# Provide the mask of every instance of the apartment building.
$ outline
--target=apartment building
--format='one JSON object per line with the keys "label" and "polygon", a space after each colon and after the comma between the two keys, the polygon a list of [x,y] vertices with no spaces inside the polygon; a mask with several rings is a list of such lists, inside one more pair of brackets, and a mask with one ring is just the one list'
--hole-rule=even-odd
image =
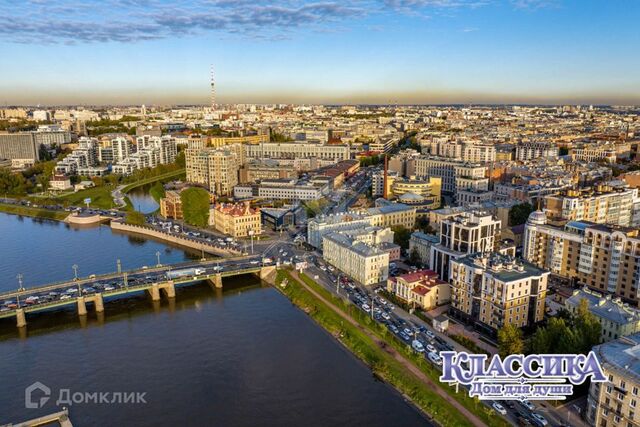
{"label": "apartment building", "polygon": [[574,160],[590,162],[605,161],[609,163],[615,163],[617,159],[617,154],[616,149],[613,145],[607,144],[585,144],[571,149],[571,155]]}
{"label": "apartment building", "polygon": [[177,219],[178,220],[184,219],[180,194],[178,191],[170,190],[165,192],[165,197],[160,199],[160,215],[165,218]]}
{"label": "apartment building", "polygon": [[640,332],[631,335],[618,338],[595,347],[593,349],[607,379],[607,382],[591,382],[587,397],[586,420],[589,425],[596,427],[635,427],[640,425],[640,413],[638,409],[640,401]]}
{"label": "apartment building", "polygon": [[496,150],[495,145],[491,144],[483,143],[479,141],[451,141],[439,139],[433,139],[430,144],[430,151],[431,155],[440,157],[449,158],[471,163],[490,163],[496,161]]}
{"label": "apartment building", "polygon": [[495,336],[500,328],[507,324],[511,324],[517,327],[525,327],[533,325],[543,319],[549,272],[540,269],[531,264],[517,260],[512,257],[490,252],[475,253],[451,260],[451,273],[449,281],[451,285],[451,300],[450,315],[471,324],[485,333]]}
{"label": "apartment building", "polygon": [[217,196],[228,196],[233,194],[233,189],[238,183],[238,172],[240,164],[240,159],[236,150],[231,146],[226,146],[223,148],[206,148],[202,149],[188,148],[185,151],[186,173],[186,181],[199,184],[206,186],[211,192]]}
{"label": "apartment building", "polygon": [[415,307],[419,307],[425,310],[429,310],[450,302],[451,291],[449,283],[438,279],[437,273],[429,270],[417,270],[417,271],[394,277],[390,277],[387,281],[387,291],[391,293],[402,300]]}
{"label": "apartment building", "polygon": [[352,229],[363,228],[371,226],[370,218],[365,213],[351,212],[346,212],[335,214],[318,216],[309,220],[307,224],[307,243],[316,248],[322,249],[322,239],[324,235],[335,232]]}
{"label": "apartment building", "polygon": [[451,262],[456,259],[472,253],[493,251],[496,247],[496,241],[501,229],[501,222],[485,211],[465,211],[453,216],[446,217],[440,221],[439,242],[431,246],[430,259],[430,269],[438,274],[439,279],[449,280]]}
{"label": "apartment building", "polygon": [[34,132],[20,132],[18,133],[0,133],[0,159],[12,160],[13,164],[22,163],[27,163],[32,164],[40,160],[39,153],[39,145],[36,140]]}
{"label": "apartment building", "polygon": [[388,277],[389,253],[373,245],[368,244],[362,241],[339,232],[325,234],[322,239],[323,255],[324,260],[331,264],[354,280],[366,286],[375,284],[386,281]]}
{"label": "apartment building", "polygon": [[233,194],[236,199],[263,198],[266,199],[291,200],[316,200],[322,197],[329,192],[331,187],[328,182],[319,183],[315,183],[307,181],[298,180],[294,178],[285,178],[281,179],[264,179],[257,183],[237,185],[233,188]]}
{"label": "apartment building", "polygon": [[442,179],[442,192],[453,194],[460,189],[488,190],[489,185],[489,181],[487,177],[487,168],[481,165],[472,163],[466,163],[461,161],[450,159],[428,156],[421,156],[415,160],[415,175],[421,177],[437,177]]}
{"label": "apartment building", "polygon": [[411,234],[409,242],[409,254],[411,254],[415,251],[417,254],[421,264],[426,265],[430,265],[431,247],[439,243],[439,237],[435,235],[428,234],[418,231],[416,231]]}
{"label": "apartment building", "polygon": [[57,174],[73,175],[80,174],[80,170],[88,170],[88,168],[96,167],[99,162],[99,144],[97,138],[91,138],[83,137],[79,139],[78,146],[72,151],[73,152],[56,164],[55,169]]}
{"label": "apartment building", "polygon": [[541,158],[551,158],[558,157],[559,153],[558,147],[554,144],[547,142],[524,142],[517,145],[516,144],[515,159],[519,161],[529,161]]}
{"label": "apartment building", "polygon": [[576,313],[578,308],[584,299],[586,302],[589,310],[599,322],[601,326],[601,342],[605,342],[613,340],[623,336],[630,335],[640,331],[640,311],[631,307],[620,299],[612,296],[594,291],[586,287],[574,290],[572,296],[565,301],[565,308],[572,313]]}
{"label": "apartment building", "polygon": [[269,134],[265,133],[267,134],[251,135],[235,137],[211,137],[210,142],[211,146],[216,147],[222,147],[226,145],[239,144],[252,144],[269,143]]}
{"label": "apartment building", "polygon": [[315,158],[337,162],[343,160],[349,160],[350,156],[349,146],[345,144],[324,144],[309,142],[264,142],[256,144],[248,144],[244,145],[244,151],[247,159],[260,159],[264,158],[287,159],[300,159]]}
{"label": "apartment building", "polygon": [[523,242],[523,257],[530,262],[553,273],[579,282],[594,290],[619,296],[625,301],[637,306],[640,299],[640,238],[638,229],[622,227],[614,227],[586,222],[571,221],[562,226],[548,224],[545,214],[539,210],[531,214],[526,224]]}
{"label": "apartment building", "polygon": [[640,199],[637,188],[617,188],[607,185],[599,185],[594,188],[573,189],[564,191],[558,194],[544,196],[545,213],[551,218],[569,220],[586,221],[616,226],[639,226]]}
{"label": "apartment building", "polygon": [[399,226],[411,229],[414,227],[416,219],[416,207],[400,203],[395,203],[389,202],[383,199],[378,199],[376,202],[376,207],[363,210],[370,218],[371,226],[390,227]]}
{"label": "apartment building", "polygon": [[210,219],[210,225],[220,232],[231,236],[235,238],[242,237],[247,237],[253,235],[260,235],[262,231],[261,214],[259,209],[252,208],[248,202],[243,203],[220,203],[211,208]]}

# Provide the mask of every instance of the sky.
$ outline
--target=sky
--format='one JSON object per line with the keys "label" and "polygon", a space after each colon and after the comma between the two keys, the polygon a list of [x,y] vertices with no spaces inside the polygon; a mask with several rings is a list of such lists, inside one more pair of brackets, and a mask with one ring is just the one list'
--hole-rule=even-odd
{"label": "sky", "polygon": [[70,0],[0,0],[0,104],[8,105],[147,104],[209,104],[210,69],[214,70],[217,103],[382,103],[419,104],[458,103],[521,103],[640,104],[640,1],[634,0],[291,0],[112,0],[92,1]]}

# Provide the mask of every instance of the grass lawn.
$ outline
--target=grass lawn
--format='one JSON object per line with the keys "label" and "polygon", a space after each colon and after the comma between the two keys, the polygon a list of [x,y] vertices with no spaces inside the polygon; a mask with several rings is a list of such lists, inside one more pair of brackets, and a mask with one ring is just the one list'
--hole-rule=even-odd
{"label": "grass lawn", "polygon": [[[373,372],[394,386],[443,426],[467,426],[472,424],[448,402],[428,385],[406,370],[404,366],[381,348],[363,331],[343,320],[340,315],[316,298],[295,281],[287,271],[279,270],[276,282],[278,286],[285,277],[288,281],[288,285],[283,291],[296,305],[309,314],[312,318],[346,346],[358,357],[371,367]],[[439,372],[423,358],[412,352],[408,346],[392,337],[383,326],[378,324],[355,307],[336,297],[306,276],[302,275],[302,279],[318,293],[355,319],[364,327],[408,358],[435,382],[439,382]],[[456,394],[454,389],[448,386],[442,386],[445,391],[490,426],[508,426],[507,422],[477,400],[469,398],[465,390]]]}
{"label": "grass lawn", "polygon": [[[384,326],[374,321],[370,316],[351,304],[344,301],[331,293],[308,276],[302,273],[301,277],[307,285],[325,298],[341,308],[362,325],[376,334],[379,338],[383,339],[406,357],[413,361],[415,365],[435,382],[439,383],[440,371],[434,368],[433,365],[412,350],[410,346],[401,341]],[[456,393],[454,388],[447,385],[442,385],[442,388],[450,395],[457,400],[464,406],[479,417],[489,426],[506,426],[510,425],[503,418],[498,416],[477,399],[469,397],[467,390],[461,388],[460,392]]]}
{"label": "grass lawn", "polygon": [[68,216],[68,212],[62,211],[57,211],[39,208],[36,208],[18,205],[0,203],[0,212],[4,212],[12,214],[27,216],[31,217],[48,219],[57,220],[64,220]]}
{"label": "grass lawn", "polygon": [[102,186],[90,188],[60,197],[59,200],[65,201],[72,205],[80,206],[84,206],[84,198],[91,198],[90,206],[102,209],[110,209],[116,207],[111,196],[111,191],[115,190],[115,186],[111,185]]}

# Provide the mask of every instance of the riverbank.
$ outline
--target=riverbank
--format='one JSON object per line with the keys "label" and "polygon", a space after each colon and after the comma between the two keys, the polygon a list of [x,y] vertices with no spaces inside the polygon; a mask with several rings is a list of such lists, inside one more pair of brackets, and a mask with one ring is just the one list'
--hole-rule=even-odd
{"label": "riverbank", "polygon": [[149,184],[165,180],[169,180],[173,178],[177,178],[183,175],[186,175],[186,170],[187,169],[183,168],[178,170],[159,175],[145,179],[127,185],[122,188],[121,193],[125,194],[134,189],[135,188]]}
{"label": "riverbank", "polygon": [[[508,426],[507,422],[477,400],[469,398],[466,394],[466,389],[456,394],[453,388],[440,386],[438,378],[440,373],[422,357],[418,356],[407,346],[391,337],[386,329],[375,322],[351,304],[333,295],[303,274],[281,270],[276,277],[275,284],[293,303],[308,314],[319,324],[355,355],[370,367],[374,374],[396,388],[434,421],[443,426]],[[286,278],[287,284],[284,288],[280,286]]]}
{"label": "riverbank", "polygon": [[64,211],[59,211],[20,205],[8,204],[0,203],[0,212],[17,215],[45,219],[60,221],[64,221],[70,213]]}

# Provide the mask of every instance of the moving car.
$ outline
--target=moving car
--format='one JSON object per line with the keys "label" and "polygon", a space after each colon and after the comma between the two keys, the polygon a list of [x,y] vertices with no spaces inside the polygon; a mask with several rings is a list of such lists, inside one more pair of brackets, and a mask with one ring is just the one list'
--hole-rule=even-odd
{"label": "moving car", "polygon": [[492,408],[502,415],[506,415],[507,413],[506,409],[499,403],[498,402],[494,402],[492,405]]}

